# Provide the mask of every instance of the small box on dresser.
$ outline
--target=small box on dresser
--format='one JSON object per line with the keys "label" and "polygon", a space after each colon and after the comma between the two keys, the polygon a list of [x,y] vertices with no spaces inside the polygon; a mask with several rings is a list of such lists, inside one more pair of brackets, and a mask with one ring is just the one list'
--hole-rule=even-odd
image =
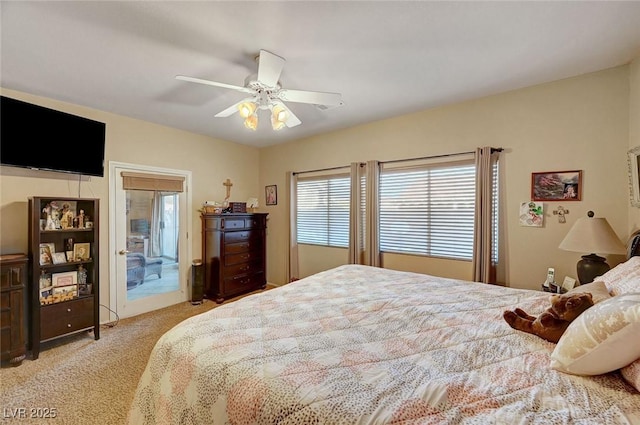
{"label": "small box on dresser", "polygon": [[202,223],[202,257],[205,265],[204,282],[204,290],[206,297],[220,303],[231,297],[266,287],[266,223],[268,213],[233,213],[213,214],[203,213],[201,217]]}

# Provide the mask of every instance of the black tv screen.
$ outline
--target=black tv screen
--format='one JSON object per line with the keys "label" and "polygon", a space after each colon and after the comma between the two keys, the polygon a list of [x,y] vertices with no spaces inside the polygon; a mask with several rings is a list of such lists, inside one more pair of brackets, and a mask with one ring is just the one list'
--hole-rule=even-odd
{"label": "black tv screen", "polygon": [[25,102],[0,95],[0,164],[4,165],[104,177],[105,127],[104,123]]}

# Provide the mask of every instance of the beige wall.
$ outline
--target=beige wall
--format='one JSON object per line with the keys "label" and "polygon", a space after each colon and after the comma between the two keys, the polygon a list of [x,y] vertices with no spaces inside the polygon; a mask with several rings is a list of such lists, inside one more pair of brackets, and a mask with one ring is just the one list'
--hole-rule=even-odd
{"label": "beige wall", "polygon": [[[629,111],[629,149],[640,146],[640,57],[630,64],[629,78],[630,82]],[[640,208],[629,206],[629,234],[640,229]]]}
{"label": "beige wall", "polygon": [[[3,89],[1,94],[106,123],[106,146],[105,177],[83,178],[80,188],[80,197],[100,198],[100,237],[104,243],[100,256],[101,304],[109,305],[109,255],[108,251],[109,193],[108,161],[113,161],[192,171],[192,228],[188,231],[191,236],[192,257],[201,258],[200,218],[198,210],[205,200],[224,200],[226,188],[222,184],[228,177],[233,183],[230,201],[245,201],[250,197],[257,197],[260,192],[258,179],[259,149],[215,139],[163,126],[14,91]],[[45,196],[78,197],[78,176],[65,174],[5,167],[0,167],[0,249],[2,254],[28,251],[27,232],[27,201],[30,196]],[[73,153],[81,160],[81,148],[77,147]],[[52,141],[53,150],[57,141]]]}
{"label": "beige wall", "polygon": [[[288,247],[287,206],[285,197],[286,171],[299,171],[346,165],[353,161],[388,160],[467,151],[486,145],[504,148],[502,163],[505,245],[506,279],[508,286],[537,289],[544,279],[547,267],[555,267],[559,281],[566,275],[576,277],[575,266],[581,254],[558,250],[558,246],[575,221],[589,210],[607,218],[621,239],[626,240],[628,233],[628,184],[626,154],[629,144],[629,66],[616,68],[471,101],[384,120],[291,143],[264,148],[260,152],[260,185],[278,184],[280,197],[278,205],[264,208],[269,213],[268,254],[268,280],[277,284],[285,283]],[[520,227],[518,221],[519,203],[530,200],[530,179],[533,171],[583,170],[583,196],[580,202],[545,202],[545,223],[543,228]],[[452,277],[471,278],[469,262],[449,262],[444,265],[409,257],[392,259],[393,267]],[[305,250],[300,261],[312,261],[312,270],[322,268],[323,255],[315,250]],[[559,204],[570,210],[566,224],[560,224],[552,212]],[[327,256],[329,268],[337,259],[333,253]],[[612,257],[609,264],[620,262],[622,257]]]}

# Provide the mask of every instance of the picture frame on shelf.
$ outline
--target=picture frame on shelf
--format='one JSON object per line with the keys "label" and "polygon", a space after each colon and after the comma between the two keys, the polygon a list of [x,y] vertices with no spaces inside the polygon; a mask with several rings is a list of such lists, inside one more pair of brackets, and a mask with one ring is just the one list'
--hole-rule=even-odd
{"label": "picture frame on shelf", "polygon": [[53,252],[52,255],[53,264],[63,264],[67,262],[66,256],[65,252]]}
{"label": "picture frame on shelf", "polygon": [[55,249],[51,243],[41,243],[39,247],[39,261],[40,265],[48,265],[53,264],[52,254]]}
{"label": "picture frame on shelf", "polygon": [[52,277],[51,273],[41,273],[39,280],[39,287],[41,290],[46,289],[48,289],[52,287]]}
{"label": "picture frame on shelf", "polygon": [[64,286],[77,285],[77,271],[68,271],[70,272],[52,273],[52,283],[53,287]]}
{"label": "picture frame on shelf", "polygon": [[90,259],[90,243],[75,243],[73,246],[73,253],[74,261],[84,261]]}
{"label": "picture frame on shelf", "polygon": [[570,171],[561,171],[533,172],[531,178],[531,201],[580,201],[582,193],[582,170],[572,170]]}
{"label": "picture frame on shelf", "polygon": [[265,187],[265,193],[266,205],[277,205],[277,185],[269,185]]}

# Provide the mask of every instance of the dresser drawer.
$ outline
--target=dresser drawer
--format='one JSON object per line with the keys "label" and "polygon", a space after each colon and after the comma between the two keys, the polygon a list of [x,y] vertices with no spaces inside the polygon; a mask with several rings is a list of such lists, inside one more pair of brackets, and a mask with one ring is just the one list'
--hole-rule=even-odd
{"label": "dresser drawer", "polygon": [[225,276],[231,276],[247,274],[253,273],[261,271],[261,263],[260,259],[255,259],[249,262],[240,263],[224,267],[223,274]]}
{"label": "dresser drawer", "polygon": [[247,275],[235,276],[230,278],[224,279],[224,290],[225,294],[230,294],[232,295],[241,293],[256,289],[266,284],[265,276],[263,272]]}
{"label": "dresser drawer", "polygon": [[244,219],[236,218],[225,218],[221,219],[221,229],[227,230],[234,229],[244,229],[245,227],[245,221]]}
{"label": "dresser drawer", "polygon": [[261,257],[261,252],[249,251],[242,253],[238,254],[224,255],[224,265],[227,266],[233,265],[235,264],[248,262],[262,258]]}
{"label": "dresser drawer", "polygon": [[87,328],[93,327],[93,297],[85,297],[79,299],[41,307],[41,314],[40,318],[41,328],[41,342],[51,338],[68,333]]}
{"label": "dresser drawer", "polygon": [[242,253],[250,251],[254,251],[262,249],[263,245],[262,240],[254,238],[249,240],[242,242],[230,244],[225,245],[225,254],[235,254]]}
{"label": "dresser drawer", "polygon": [[250,239],[252,233],[249,231],[235,231],[233,232],[226,232],[224,235],[224,240],[225,244],[247,241]]}

